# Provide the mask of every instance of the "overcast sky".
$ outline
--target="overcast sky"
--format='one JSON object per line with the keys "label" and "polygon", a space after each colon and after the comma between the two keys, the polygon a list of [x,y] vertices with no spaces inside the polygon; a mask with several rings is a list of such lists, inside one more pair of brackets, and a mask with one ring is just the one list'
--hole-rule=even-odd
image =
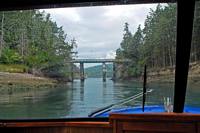
{"label": "overcast sky", "polygon": [[50,13],[52,20],[57,22],[58,26],[63,26],[64,31],[68,34],[68,41],[74,37],[76,39],[78,46],[77,50],[78,52],[78,58],[114,58],[116,49],[120,47],[120,43],[122,39],[123,35],[123,27],[125,22],[129,22],[131,32],[135,32],[140,23],[143,28],[144,21],[150,10],[150,8],[155,9],[156,4],[142,4],[138,5],[126,5],[104,6],[88,7],[66,8],[49,9],[45,9],[45,12]]}

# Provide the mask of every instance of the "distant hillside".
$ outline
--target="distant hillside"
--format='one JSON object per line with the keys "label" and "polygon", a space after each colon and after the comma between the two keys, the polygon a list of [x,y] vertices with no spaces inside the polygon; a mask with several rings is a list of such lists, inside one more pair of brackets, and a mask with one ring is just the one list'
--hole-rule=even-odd
{"label": "distant hillside", "polygon": [[[98,65],[96,66],[85,68],[85,73],[87,76],[88,77],[93,77],[98,78],[102,77],[102,65]],[[113,65],[111,64],[106,64],[107,70],[107,77],[112,77],[113,71],[112,72],[113,68]]]}

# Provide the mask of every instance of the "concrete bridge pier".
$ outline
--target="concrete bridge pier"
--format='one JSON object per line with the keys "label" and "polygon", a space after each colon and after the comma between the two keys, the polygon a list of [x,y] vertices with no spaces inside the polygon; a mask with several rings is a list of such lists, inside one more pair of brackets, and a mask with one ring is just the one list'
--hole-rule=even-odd
{"label": "concrete bridge pier", "polygon": [[106,82],[106,63],[104,61],[102,64],[102,69],[103,75],[102,73],[103,77],[103,82]]}
{"label": "concrete bridge pier", "polygon": [[73,83],[74,77],[74,65],[75,64],[71,63],[71,79]]}
{"label": "concrete bridge pier", "polygon": [[113,62],[113,77],[112,78],[114,82],[116,79],[116,64],[117,63]]}
{"label": "concrete bridge pier", "polygon": [[82,61],[80,64],[80,80],[83,82],[85,78],[84,73],[84,63]]}

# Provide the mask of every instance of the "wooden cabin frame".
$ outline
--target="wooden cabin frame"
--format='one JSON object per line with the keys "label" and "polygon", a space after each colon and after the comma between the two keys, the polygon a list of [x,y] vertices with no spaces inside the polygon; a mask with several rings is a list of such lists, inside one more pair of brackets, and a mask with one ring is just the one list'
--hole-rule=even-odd
{"label": "wooden cabin frame", "polygon": [[200,115],[188,114],[182,113],[184,106],[186,93],[189,64],[190,54],[192,35],[194,12],[195,0],[130,0],[1,0],[0,9],[1,11],[16,10],[20,10],[44,8],[68,7],[106,5],[127,4],[161,3],[172,2],[177,2],[177,30],[176,53],[176,65],[175,78],[174,101],[174,113],[150,114],[132,114],[128,115],[118,114],[112,114],[109,119],[99,118],[94,119],[90,118],[61,119],[23,120],[0,120],[0,132],[4,132],[11,131],[19,133],[58,133],[56,132],[63,133],[114,133],[153,132],[167,132],[196,133],[200,133]]}

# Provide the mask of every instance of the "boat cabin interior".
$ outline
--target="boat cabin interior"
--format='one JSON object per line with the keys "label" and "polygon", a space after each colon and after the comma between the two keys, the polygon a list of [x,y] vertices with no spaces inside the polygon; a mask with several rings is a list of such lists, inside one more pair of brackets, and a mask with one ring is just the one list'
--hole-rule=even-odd
{"label": "boat cabin interior", "polygon": [[19,10],[34,9],[49,8],[68,7],[112,5],[134,4],[153,3],[177,3],[177,23],[176,60],[175,79],[174,102],[174,106],[173,113],[155,113],[133,114],[112,114],[107,118],[84,118],[40,119],[34,119],[28,120],[24,119],[18,120],[8,120],[0,119],[0,132],[34,133],[161,133],[200,133],[200,115],[196,114],[183,113],[184,106],[186,93],[187,83],[189,64],[191,44],[192,38],[193,22],[194,14],[195,0],[183,1],[185,0],[2,0],[0,6],[0,11]]}

